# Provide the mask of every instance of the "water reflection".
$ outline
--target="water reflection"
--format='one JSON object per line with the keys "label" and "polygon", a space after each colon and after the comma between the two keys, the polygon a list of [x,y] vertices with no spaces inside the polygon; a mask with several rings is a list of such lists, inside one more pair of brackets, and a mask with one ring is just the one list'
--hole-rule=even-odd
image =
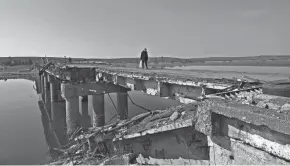
{"label": "water reflection", "polygon": [[7,81],[0,81],[0,92],[2,96],[0,104],[0,131],[1,135],[0,140],[0,164],[11,164],[15,165],[32,164],[41,164],[47,161],[46,151],[47,153],[47,146],[45,142],[45,138],[43,134],[43,128],[41,125],[41,120],[40,118],[41,114],[37,103],[38,99],[38,95],[32,90],[33,82],[26,80],[20,79],[16,80],[12,80],[8,79]]}
{"label": "water reflection", "polygon": [[48,115],[44,107],[44,103],[41,101],[38,102],[38,103],[41,114],[42,123],[44,131],[45,138],[49,151],[50,159],[51,161],[56,158],[57,158],[59,154],[53,149],[55,148],[59,148],[67,143],[67,137],[65,129],[65,123],[64,123],[61,121],[56,121],[58,120],[53,121]]}

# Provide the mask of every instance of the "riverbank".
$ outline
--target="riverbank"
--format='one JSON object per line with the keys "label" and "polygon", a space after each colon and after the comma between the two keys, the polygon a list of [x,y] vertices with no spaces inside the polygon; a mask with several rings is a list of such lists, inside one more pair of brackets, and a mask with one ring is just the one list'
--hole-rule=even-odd
{"label": "riverbank", "polygon": [[34,76],[36,72],[35,70],[32,70],[30,65],[22,65],[20,66],[10,66],[5,69],[6,70],[1,70],[0,73],[0,80],[14,79],[23,78],[30,78]]}
{"label": "riverbank", "polygon": [[31,79],[35,76],[35,72],[33,71],[30,72],[22,73],[6,72],[8,73],[0,73],[0,80],[15,79],[23,79],[21,78],[26,79]]}

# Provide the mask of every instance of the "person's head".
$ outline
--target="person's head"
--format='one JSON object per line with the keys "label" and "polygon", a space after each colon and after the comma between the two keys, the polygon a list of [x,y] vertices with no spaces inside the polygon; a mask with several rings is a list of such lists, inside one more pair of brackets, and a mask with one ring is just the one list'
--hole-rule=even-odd
{"label": "person's head", "polygon": [[147,48],[144,48],[144,51],[147,51]]}

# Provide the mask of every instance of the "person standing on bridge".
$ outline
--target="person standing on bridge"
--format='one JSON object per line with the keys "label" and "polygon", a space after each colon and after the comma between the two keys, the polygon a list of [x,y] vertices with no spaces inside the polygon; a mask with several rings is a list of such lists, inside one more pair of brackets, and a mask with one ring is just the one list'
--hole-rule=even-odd
{"label": "person standing on bridge", "polygon": [[146,67],[147,70],[148,68],[148,64],[147,66],[148,58],[148,53],[146,48],[144,48],[144,49],[141,53],[141,57],[140,58],[142,62],[142,67],[144,70],[144,63]]}

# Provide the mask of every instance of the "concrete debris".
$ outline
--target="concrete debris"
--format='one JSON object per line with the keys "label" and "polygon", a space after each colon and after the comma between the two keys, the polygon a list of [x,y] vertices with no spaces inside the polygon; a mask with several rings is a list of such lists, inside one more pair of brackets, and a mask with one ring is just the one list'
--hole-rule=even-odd
{"label": "concrete debris", "polygon": [[274,110],[278,110],[281,108],[277,105],[272,103],[266,103],[266,108]]}
{"label": "concrete debris", "polygon": [[[278,113],[282,113],[283,111],[290,110],[290,104],[287,102],[290,101],[286,98],[281,97],[277,96],[268,95],[262,94],[262,91],[260,90],[257,90],[253,91],[245,91],[234,94],[236,95],[230,94],[229,96],[225,95],[224,98],[227,100],[233,100],[238,102],[238,103],[255,106],[259,108],[274,110],[278,112]],[[230,99],[229,97],[230,95]]]}
{"label": "concrete debris", "polygon": [[100,164],[101,165],[131,165],[131,160],[135,160],[134,159],[136,160],[136,156],[134,154],[130,153],[131,154],[117,155],[116,155],[107,159]]}
{"label": "concrete debris", "polygon": [[290,104],[287,103],[285,104],[281,107],[281,111],[290,111]]}
{"label": "concrete debris", "polygon": [[195,160],[182,158],[180,157],[175,159],[153,158],[149,156],[150,157],[143,157],[142,154],[138,154],[140,155],[136,158],[136,163],[139,165],[209,165],[209,162],[205,160]]}
{"label": "concrete debris", "polygon": [[146,162],[146,161],[144,157],[140,154],[139,155],[136,159],[137,163],[142,164],[142,165],[147,163]]}
{"label": "concrete debris", "polygon": [[256,106],[260,108],[266,108],[267,104],[265,102],[261,101],[259,101]]}
{"label": "concrete debris", "polygon": [[254,97],[256,93],[257,92],[239,92],[241,93],[237,94],[237,96],[235,100],[243,104],[253,104],[255,103],[254,98]]}
{"label": "concrete debris", "polygon": [[185,117],[186,113],[186,111],[185,111],[181,113],[181,119],[183,119]]}
{"label": "concrete debris", "polygon": [[[65,165],[71,163],[71,162],[84,165],[88,164],[93,165],[97,165],[102,163],[103,165],[120,163],[121,159],[127,165],[128,162],[120,156],[116,156],[116,158],[111,158],[112,154],[108,148],[112,142],[112,141],[120,139],[126,139],[125,136],[135,134],[139,134],[140,130],[141,131],[151,130],[147,134],[153,134],[159,131],[153,129],[158,129],[174,123],[178,125],[183,125],[182,121],[186,122],[193,117],[196,109],[197,104],[189,104],[185,105],[181,105],[164,110],[149,112],[139,115],[127,120],[120,120],[116,122],[103,127],[89,128],[88,130],[78,129],[74,132],[69,140],[68,144],[59,149],[53,149],[61,154],[55,159],[56,162],[50,164],[57,165]],[[183,115],[184,119],[180,119],[181,115]],[[172,131],[172,128],[167,129]]]}
{"label": "concrete debris", "polygon": [[175,111],[170,117],[169,119],[172,121],[174,121],[179,118],[180,114],[179,112]]}

